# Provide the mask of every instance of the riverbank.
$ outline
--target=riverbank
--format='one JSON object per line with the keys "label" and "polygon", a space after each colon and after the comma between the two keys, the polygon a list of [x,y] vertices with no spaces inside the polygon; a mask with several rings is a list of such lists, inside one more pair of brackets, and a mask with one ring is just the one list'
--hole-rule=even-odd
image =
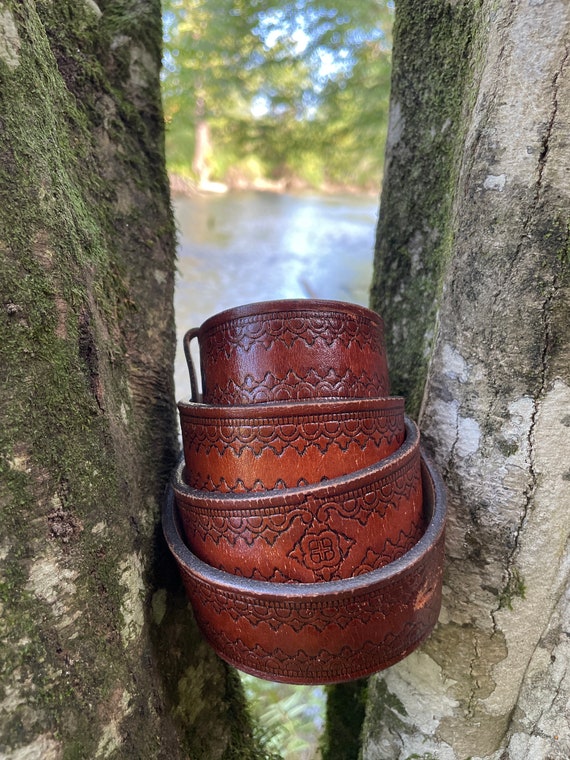
{"label": "riverbank", "polygon": [[276,193],[292,193],[315,192],[325,195],[358,195],[372,198],[379,196],[380,186],[380,181],[377,187],[361,187],[329,183],[324,183],[316,187],[297,177],[283,178],[276,180],[261,178],[248,179],[242,176],[236,177],[229,182],[215,182],[209,181],[198,184],[190,178],[169,172],[170,187],[172,196],[191,197],[203,195],[220,195],[236,191],[252,191]]}

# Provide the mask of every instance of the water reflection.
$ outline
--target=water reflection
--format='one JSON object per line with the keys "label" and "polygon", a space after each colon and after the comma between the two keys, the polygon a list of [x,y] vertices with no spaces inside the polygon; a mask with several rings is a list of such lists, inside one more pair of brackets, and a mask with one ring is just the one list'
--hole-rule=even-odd
{"label": "water reflection", "polygon": [[371,274],[377,203],[375,198],[355,196],[292,195],[254,192],[175,199],[174,207],[179,228],[179,257],[175,307],[178,330],[176,385],[178,397],[188,396],[188,379],[181,348],[182,335],[189,327],[201,324],[206,318],[223,309],[259,300],[311,297],[344,300],[366,305]]}
{"label": "water reflection", "polygon": [[[175,301],[178,337],[175,375],[177,398],[189,397],[189,381],[181,343],[184,332],[220,310],[255,301],[305,297],[343,300],[367,305],[372,262],[377,209],[376,198],[354,196],[284,195],[254,192],[176,199],[174,204],[179,230],[178,274]],[[317,757],[316,748],[323,721],[324,692],[322,688],[297,687],[260,681],[247,676],[244,681],[257,716],[274,737],[273,747],[290,760],[306,760]]]}

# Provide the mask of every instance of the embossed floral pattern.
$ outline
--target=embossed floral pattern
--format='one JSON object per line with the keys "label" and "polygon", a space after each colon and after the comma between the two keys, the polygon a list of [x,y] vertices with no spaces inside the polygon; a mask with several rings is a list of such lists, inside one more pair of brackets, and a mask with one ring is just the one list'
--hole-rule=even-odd
{"label": "embossed floral pattern", "polygon": [[206,504],[174,489],[189,547],[203,560],[228,572],[234,572],[239,566],[242,576],[268,580],[280,579],[304,581],[340,579],[361,572],[370,565],[374,570],[398,558],[421,537],[423,526],[421,518],[422,504],[419,451],[416,446],[395,470],[362,486],[340,492],[334,499],[330,495],[316,496],[314,491],[301,492],[295,502],[284,498],[272,505],[261,506],[254,501],[247,500],[241,508],[233,501],[231,510],[223,507],[219,499]]}
{"label": "embossed floral pattern", "polygon": [[[252,606],[245,607],[239,595],[228,590],[215,588],[194,577],[186,576],[186,581],[191,587],[196,598],[200,598],[205,607],[220,616],[228,616],[235,622],[244,619],[251,628],[266,625],[277,632],[284,626],[298,632],[309,626],[322,633],[331,623],[343,629],[351,625],[356,615],[363,626],[378,616],[385,615],[382,610],[397,605],[403,609],[415,607],[418,595],[422,592],[427,571],[436,560],[436,555],[429,554],[418,565],[382,586],[382,608],[378,604],[378,588],[363,589],[354,593],[350,598],[343,596],[336,600],[312,598],[290,600],[260,599]],[[440,545],[435,548],[436,553],[441,551]]]}
{"label": "embossed floral pattern", "polygon": [[268,350],[277,342],[282,342],[289,350],[298,340],[311,347],[319,341],[330,347],[335,343],[347,350],[355,342],[360,346],[369,346],[375,351],[382,351],[384,345],[382,323],[355,315],[329,312],[324,317],[321,311],[299,311],[267,313],[236,318],[213,328],[208,332],[209,348],[213,361],[222,354],[228,358],[235,349],[249,351],[253,345],[258,344]]}
{"label": "embossed floral pattern", "polygon": [[312,571],[319,580],[328,581],[337,576],[338,569],[344,559],[355,542],[353,539],[337,531],[333,531],[327,528],[311,528],[306,531],[287,555]]}
{"label": "embossed floral pattern", "polygon": [[304,308],[268,310],[262,309],[261,313],[239,314],[239,308],[188,332],[184,341],[191,378],[195,376],[189,345],[194,336],[199,342],[204,402],[222,405],[258,403],[281,400],[296,400],[315,397],[369,398],[388,395],[389,387],[382,319],[359,306],[345,310],[342,306],[330,304],[319,309]]}
{"label": "embossed floral pattern", "polygon": [[238,456],[245,449],[249,449],[257,456],[268,448],[279,457],[289,446],[299,453],[312,446],[316,446],[323,455],[334,445],[345,452],[352,443],[363,449],[372,442],[378,447],[383,440],[398,447],[404,440],[404,430],[402,410],[383,409],[371,410],[358,416],[352,413],[320,414],[305,415],[300,411],[296,416],[259,418],[254,420],[239,417],[208,421],[202,414],[184,409],[181,415],[181,423],[188,450],[210,454],[213,449],[223,456],[228,448]]}
{"label": "embossed floral pattern", "polygon": [[[284,575],[274,570],[274,584],[250,579],[239,563],[234,574],[220,572],[198,560],[185,546],[180,534],[174,508],[174,493],[170,493],[165,523],[165,535],[179,565],[186,590],[192,602],[198,625],[215,650],[232,665],[259,676],[292,683],[332,683],[362,677],[393,664],[417,647],[431,632],[437,620],[441,602],[445,525],[445,495],[443,486],[434,479],[433,472],[422,463],[423,508],[419,519],[395,538],[403,555],[398,561],[378,570],[375,566],[382,561],[382,549],[373,540],[362,555],[354,577],[326,583],[287,583]],[[307,508],[308,522],[299,522],[300,537],[294,547],[312,556],[309,561],[324,568],[338,555],[353,548],[331,537],[339,532],[324,526],[316,527],[311,520],[321,508],[330,517],[330,498],[312,501]],[[366,527],[354,519],[348,521],[367,531],[375,519],[373,512]],[[405,480],[397,475],[393,482],[403,487]],[[254,567],[250,578],[258,578],[258,571]],[[365,497],[371,491],[367,486],[360,495]]]}
{"label": "embossed floral pattern", "polygon": [[214,383],[209,386],[208,397],[211,404],[224,405],[258,403],[307,399],[317,397],[372,398],[388,394],[388,385],[386,379],[377,372],[370,373],[364,370],[358,374],[349,368],[341,374],[337,374],[333,368],[329,368],[325,373],[320,374],[313,368],[304,374],[290,370],[281,378],[268,371],[258,378],[248,374],[241,383],[229,378],[225,383]]}
{"label": "embossed floral pattern", "polygon": [[326,598],[298,597],[291,600],[259,597],[254,603],[245,603],[241,596],[227,589],[215,588],[185,573],[184,578],[191,597],[199,601],[195,607],[199,625],[216,649],[232,664],[253,673],[298,683],[316,682],[325,683],[360,677],[385,667],[400,659],[417,646],[431,631],[437,619],[441,600],[441,582],[443,543],[443,534],[419,562],[401,574],[376,586],[364,587],[352,594],[344,593]]}
{"label": "embossed floral pattern", "polygon": [[316,652],[307,652],[301,648],[293,652],[288,652],[280,648],[267,649],[260,645],[246,646],[241,639],[235,640],[226,635],[224,631],[208,624],[204,626],[205,633],[227,660],[235,666],[255,675],[272,676],[277,680],[301,683],[313,682],[328,683],[359,678],[389,666],[417,647],[432,630],[438,615],[433,612],[423,619],[406,623],[401,630],[388,634],[380,641],[367,640],[355,648],[347,645],[339,652],[331,652],[325,646]]}
{"label": "embossed floral pattern", "polygon": [[179,408],[186,468],[185,477],[189,486],[199,490],[240,493],[298,486],[344,475],[349,461],[360,468],[373,464],[395,452],[405,440],[404,411],[403,399],[361,400],[346,401],[350,410],[338,409],[341,402],[328,400],[320,404],[308,402],[279,405],[251,405],[240,416],[239,407],[216,407],[180,402]]}

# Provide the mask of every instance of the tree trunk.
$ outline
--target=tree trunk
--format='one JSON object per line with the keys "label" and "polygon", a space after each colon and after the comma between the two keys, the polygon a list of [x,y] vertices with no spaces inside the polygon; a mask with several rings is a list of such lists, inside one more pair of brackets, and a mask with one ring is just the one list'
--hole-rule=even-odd
{"label": "tree trunk", "polygon": [[483,3],[400,0],[396,12],[391,123],[372,297],[373,307],[389,317],[390,358],[399,391],[409,392],[416,407],[425,387],[419,415],[423,436],[446,478],[449,496],[447,555],[443,610],[436,631],[419,652],[371,680],[363,740],[363,758],[399,758],[556,760],[570,757],[570,606],[569,602],[570,470],[570,276],[568,168],[570,164],[569,4],[563,0]]}
{"label": "tree trunk", "polygon": [[209,164],[211,149],[211,139],[209,122],[202,118],[198,118],[196,122],[195,133],[195,146],[192,166],[197,178],[198,187],[206,187],[209,183],[211,171]]}
{"label": "tree trunk", "polygon": [[174,277],[174,230],[165,171],[159,85],[161,41],[159,0],[13,0],[0,2],[0,253],[1,257],[0,382],[0,500],[2,535],[0,546],[0,755],[7,760],[77,758],[213,758],[250,756],[251,737],[235,675],[201,641],[162,542],[159,520],[162,494],[178,450],[173,385],[174,325],[172,301]]}

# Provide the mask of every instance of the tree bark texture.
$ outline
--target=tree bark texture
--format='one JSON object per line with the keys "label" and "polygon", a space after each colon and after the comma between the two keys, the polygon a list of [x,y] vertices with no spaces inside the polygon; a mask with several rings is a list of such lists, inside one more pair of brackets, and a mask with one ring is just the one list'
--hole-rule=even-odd
{"label": "tree bark texture", "polygon": [[[427,377],[419,417],[424,439],[444,474],[450,499],[443,611],[437,629],[422,649],[370,682],[362,752],[364,758],[561,760],[570,756],[570,330],[569,168],[570,164],[570,5],[563,0],[526,0],[522,2],[424,2],[401,0],[397,6],[388,169],[383,194],[372,305],[389,316],[390,347],[400,389],[417,399]],[[469,29],[463,29],[463,58],[457,56],[453,19],[471,18]],[[445,173],[439,163],[442,135],[447,133],[453,158]],[[431,88],[444,87],[438,101]]]}
{"label": "tree bark texture", "polygon": [[199,758],[248,757],[251,738],[236,677],[199,638],[176,574],[164,550],[159,523],[162,493],[178,453],[173,385],[174,333],[173,296],[175,236],[163,156],[163,125],[160,101],[161,14],[159,0],[0,0],[0,355],[0,510],[0,755],[7,760],[58,760],[62,758]]}

